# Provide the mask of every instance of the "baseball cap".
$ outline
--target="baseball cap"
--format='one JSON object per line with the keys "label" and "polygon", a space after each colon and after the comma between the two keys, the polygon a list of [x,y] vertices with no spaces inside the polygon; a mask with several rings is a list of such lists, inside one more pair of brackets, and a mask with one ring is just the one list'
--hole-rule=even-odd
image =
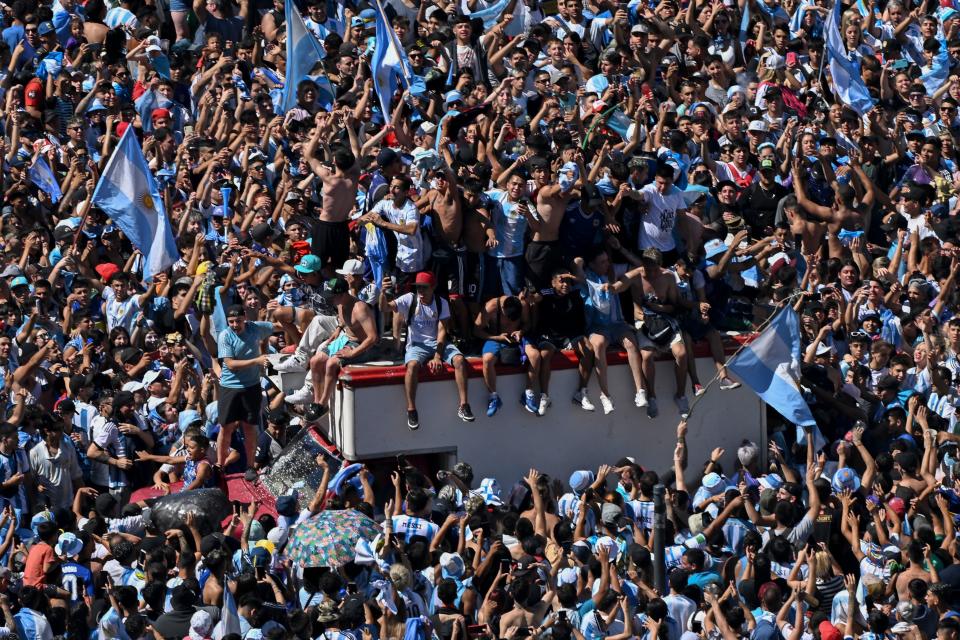
{"label": "baseball cap", "polygon": [[463,98],[462,94],[458,91],[452,90],[445,94],[444,102],[446,106],[456,102],[462,102]]}
{"label": "baseball cap", "polygon": [[776,166],[775,162],[771,158],[766,158],[760,161],[759,167],[761,171],[768,170],[775,170]]}
{"label": "baseball cap", "polygon": [[400,159],[400,156],[391,148],[387,147],[382,149],[378,154],[376,160],[378,168],[382,169],[394,163]]}
{"label": "baseball cap", "polygon": [[153,383],[161,379],[162,375],[160,371],[153,370],[147,372],[144,376],[142,380],[144,387],[148,387]]}
{"label": "baseball cap", "polygon": [[55,32],[55,29],[51,22],[45,21],[40,23],[37,30],[38,35],[43,36]]}
{"label": "baseball cap", "polygon": [[838,470],[834,475],[831,484],[834,492],[839,493],[844,490],[848,489],[853,492],[857,491],[861,485],[860,479],[857,472],[847,466]]}
{"label": "baseball cap", "polygon": [[335,270],[336,273],[342,275],[362,275],[365,271],[363,263],[361,260],[351,258],[351,259],[346,260],[341,268]]}
{"label": "baseball cap", "polygon": [[12,289],[24,286],[28,287],[29,283],[24,276],[17,276],[11,281],[9,286],[11,290]]}
{"label": "baseball cap", "polygon": [[159,118],[171,118],[171,113],[168,109],[164,108],[155,108],[151,113],[151,120],[155,120]]}
{"label": "baseball cap", "polygon": [[415,280],[415,284],[419,285],[423,285],[436,286],[436,279],[433,273],[428,271],[425,271],[418,273]]}
{"label": "baseball cap", "polygon": [[318,256],[311,254],[307,254],[302,256],[298,264],[295,266],[295,270],[300,273],[305,274],[315,273],[321,271],[322,267],[322,262]]}
{"label": "baseball cap", "polygon": [[761,132],[765,133],[768,132],[769,128],[766,122],[761,120],[755,120],[751,121],[747,129],[748,131]]}
{"label": "baseball cap", "polygon": [[344,293],[348,291],[348,285],[345,279],[341,276],[337,276],[327,280],[324,284],[324,292],[336,295]]}
{"label": "baseball cap", "polygon": [[437,131],[437,125],[433,123],[428,121],[423,121],[418,127],[416,132],[420,135],[431,135]]}

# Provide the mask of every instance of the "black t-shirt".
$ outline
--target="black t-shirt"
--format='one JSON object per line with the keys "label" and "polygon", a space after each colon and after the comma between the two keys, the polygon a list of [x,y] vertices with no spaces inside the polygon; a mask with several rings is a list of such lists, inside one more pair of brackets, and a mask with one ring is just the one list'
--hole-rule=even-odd
{"label": "black t-shirt", "polygon": [[578,295],[572,293],[565,296],[553,294],[545,295],[539,304],[538,313],[538,332],[546,338],[575,338],[585,334],[585,312],[583,299]]}
{"label": "black t-shirt", "polygon": [[774,224],[778,203],[788,192],[787,188],[775,182],[769,190],[761,186],[758,180],[747,188],[740,196],[741,211],[746,223],[750,228],[751,238],[763,238],[771,235]]}

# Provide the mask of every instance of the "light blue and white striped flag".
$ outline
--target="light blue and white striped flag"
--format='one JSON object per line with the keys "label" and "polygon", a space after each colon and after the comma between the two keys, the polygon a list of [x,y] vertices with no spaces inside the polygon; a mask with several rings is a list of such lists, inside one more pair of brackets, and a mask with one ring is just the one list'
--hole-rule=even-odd
{"label": "light blue and white striped flag", "polygon": [[281,104],[281,112],[285,112],[297,106],[297,86],[302,80],[307,79],[317,63],[325,57],[325,51],[311,31],[307,28],[293,0],[285,0],[285,14],[287,23],[286,62],[286,75]]}
{"label": "light blue and white striped flag", "polygon": [[472,18],[478,18],[483,19],[484,29],[488,30],[495,26],[500,19],[504,11],[509,4],[511,0],[497,0],[485,8],[474,11],[469,11],[466,2],[462,3],[463,12]]}
{"label": "light blue and white striped flag", "polygon": [[380,103],[381,111],[386,122],[390,121],[392,110],[392,98],[402,82],[409,89],[410,83],[409,66],[406,53],[397,40],[396,35],[387,18],[382,5],[379,0],[375,0],[375,7],[376,45],[371,64],[374,82],[374,87]]}
{"label": "light blue and white striped flag", "polygon": [[49,165],[43,157],[39,156],[36,161],[28,170],[28,176],[31,182],[39,188],[49,196],[53,204],[57,204],[62,196],[62,191]]}
{"label": "light blue and white striped flag", "polygon": [[215,626],[212,632],[212,640],[221,640],[225,635],[234,634],[240,635],[242,631],[240,623],[240,618],[235,599],[231,590],[228,588],[223,590],[223,603],[221,611],[220,619]]}
{"label": "light blue and white striped flag", "polygon": [[161,199],[157,182],[148,166],[132,127],[127,127],[105,168],[93,194],[92,204],[102,209],[123,232],[144,256],[144,277],[149,280],[155,274],[164,270],[179,259],[179,253],[174,236]]}
{"label": "light blue and white striped flag", "polygon": [[841,101],[862,116],[870,110],[875,104],[863,82],[860,72],[860,64],[858,60],[852,60],[847,56],[846,49],[839,30],[841,0],[835,0],[834,6],[828,15],[824,28],[824,35],[826,47],[827,59],[830,65],[832,91]]}
{"label": "light blue and white striped flag", "polygon": [[811,429],[817,450],[826,444],[799,387],[801,352],[801,339],[799,319],[792,307],[784,307],[773,319],[760,335],[737,354],[727,363],[727,368],[789,422],[796,425],[798,443],[805,439],[805,429]]}

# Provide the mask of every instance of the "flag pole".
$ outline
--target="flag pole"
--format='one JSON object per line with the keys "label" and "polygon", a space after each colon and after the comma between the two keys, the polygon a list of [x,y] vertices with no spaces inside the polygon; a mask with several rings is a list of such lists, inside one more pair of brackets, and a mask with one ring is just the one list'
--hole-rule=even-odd
{"label": "flag pole", "polygon": [[[781,306],[762,323],[757,328],[753,333],[760,334],[786,307],[791,301],[804,294],[805,292],[801,290],[790,295],[781,302]],[[706,396],[706,391],[716,382],[720,379],[720,372],[717,372],[711,380],[703,388],[704,392],[699,396],[695,396],[693,401],[690,406],[687,420],[692,415],[695,407],[702,397]],[[743,342],[735,351],[723,364],[723,371],[727,372],[727,365],[744,349],[751,343]]]}

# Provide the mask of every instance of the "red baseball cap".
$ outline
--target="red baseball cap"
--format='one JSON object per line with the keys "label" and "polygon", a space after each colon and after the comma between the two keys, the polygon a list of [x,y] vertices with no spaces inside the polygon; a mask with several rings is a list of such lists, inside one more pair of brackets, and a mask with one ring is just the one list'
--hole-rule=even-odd
{"label": "red baseball cap", "polygon": [[843,635],[836,626],[834,626],[829,620],[824,620],[819,624],[819,629],[821,640],[842,640]]}
{"label": "red baseball cap", "polygon": [[128,127],[130,123],[123,121],[117,124],[116,128],[116,132],[117,136],[122,136]]}
{"label": "red baseball cap", "polygon": [[121,270],[114,263],[103,263],[95,267],[96,272],[99,274],[104,282],[109,282],[110,278]]}
{"label": "red baseball cap", "polygon": [[171,113],[168,109],[162,108],[155,108],[151,113],[151,120],[155,120],[158,118],[171,118]]}
{"label": "red baseball cap", "polygon": [[418,273],[415,280],[415,284],[419,285],[423,285],[436,286],[436,279],[433,273],[428,271],[425,271]]}

